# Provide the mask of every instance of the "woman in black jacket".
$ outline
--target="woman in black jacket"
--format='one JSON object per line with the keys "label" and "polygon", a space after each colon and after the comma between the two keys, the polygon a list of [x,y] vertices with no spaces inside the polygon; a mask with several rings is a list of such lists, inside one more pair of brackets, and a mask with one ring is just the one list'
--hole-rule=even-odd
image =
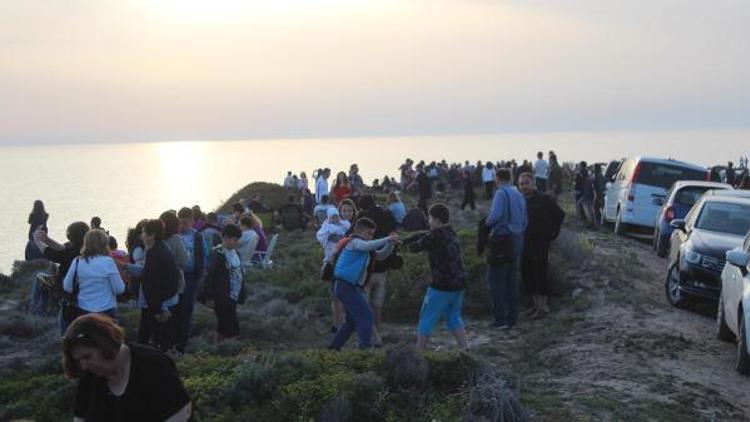
{"label": "woman in black jacket", "polygon": [[549,313],[547,298],[552,292],[548,277],[548,257],[551,242],[558,237],[565,214],[552,197],[540,192],[536,191],[533,176],[529,173],[522,173],[519,177],[519,190],[526,196],[528,224],[524,240],[524,248],[521,260],[521,270],[525,293],[533,297],[533,306],[527,311],[533,318],[542,318]]}
{"label": "woman in black jacket", "polygon": [[[138,342],[144,344],[152,343],[163,351],[169,350],[174,344],[177,339],[179,323],[173,315],[179,299],[178,290],[180,271],[173,254],[163,241],[164,231],[164,224],[159,220],[150,220],[143,225],[142,238],[146,248],[145,264],[142,268],[142,282],[138,302],[141,309],[141,317],[138,332]],[[128,264],[128,270],[138,272],[138,266],[134,264]]]}

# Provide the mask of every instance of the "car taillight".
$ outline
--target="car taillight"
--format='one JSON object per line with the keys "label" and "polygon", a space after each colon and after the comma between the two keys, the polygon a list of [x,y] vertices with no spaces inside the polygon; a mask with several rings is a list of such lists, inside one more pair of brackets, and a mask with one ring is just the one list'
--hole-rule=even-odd
{"label": "car taillight", "polygon": [[671,222],[675,217],[675,211],[673,207],[671,206],[670,206],[665,209],[665,219],[667,223]]}
{"label": "car taillight", "polygon": [[711,181],[711,173],[710,171],[706,171],[705,176],[705,181]]}

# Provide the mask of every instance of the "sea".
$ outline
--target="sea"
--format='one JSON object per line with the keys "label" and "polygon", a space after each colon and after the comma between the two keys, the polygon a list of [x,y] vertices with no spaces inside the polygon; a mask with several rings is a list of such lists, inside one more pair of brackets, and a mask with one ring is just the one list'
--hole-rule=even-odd
{"label": "sea", "polygon": [[142,218],[156,218],[164,210],[196,205],[207,211],[216,209],[235,192],[253,181],[282,183],[288,170],[298,174],[303,171],[310,177],[315,168],[330,167],[333,171],[344,170],[356,162],[366,183],[385,175],[398,176],[398,166],[406,159],[456,162],[485,160],[533,159],[538,151],[555,151],[561,162],[575,161],[602,162],[629,156],[644,155],[676,159],[709,166],[750,156],[750,130],[727,131],[539,133],[397,137],[372,137],[317,139],[290,139],[138,143],[109,143],[70,145],[0,146],[0,272],[9,273],[15,260],[23,259],[28,232],[27,218],[35,200],[42,200],[50,216],[48,223],[51,238],[64,242],[66,225],[75,221],[89,222],[92,216],[100,216],[103,227],[118,239],[124,249],[126,230]]}

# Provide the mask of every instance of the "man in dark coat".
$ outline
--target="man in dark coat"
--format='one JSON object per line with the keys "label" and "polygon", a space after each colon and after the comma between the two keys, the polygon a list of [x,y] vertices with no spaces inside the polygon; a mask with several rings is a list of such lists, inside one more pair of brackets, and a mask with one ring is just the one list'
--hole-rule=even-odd
{"label": "man in dark coat", "polygon": [[417,170],[417,175],[416,179],[418,196],[418,207],[426,216],[428,211],[427,206],[428,201],[432,196],[432,189],[430,180],[428,176],[424,167],[420,165]]}
{"label": "man in dark coat", "polygon": [[536,190],[533,176],[529,173],[522,173],[519,177],[519,189],[526,198],[528,222],[521,261],[521,270],[525,293],[533,298],[533,307],[527,312],[534,318],[542,318],[549,313],[547,299],[551,292],[551,288],[548,276],[548,257],[551,242],[558,237],[565,214],[552,198]]}

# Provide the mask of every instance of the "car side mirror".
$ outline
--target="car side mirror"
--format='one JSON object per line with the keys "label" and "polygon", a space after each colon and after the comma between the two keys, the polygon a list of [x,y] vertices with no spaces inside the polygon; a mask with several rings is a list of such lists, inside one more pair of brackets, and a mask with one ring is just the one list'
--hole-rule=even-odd
{"label": "car side mirror", "polygon": [[744,276],[747,274],[747,267],[750,260],[750,256],[746,253],[740,249],[734,249],[726,252],[726,259],[728,263],[741,269]]}
{"label": "car side mirror", "polygon": [[686,226],[686,221],[683,219],[675,219],[670,222],[670,226],[675,229],[677,229],[683,232],[683,233],[687,233]]}

